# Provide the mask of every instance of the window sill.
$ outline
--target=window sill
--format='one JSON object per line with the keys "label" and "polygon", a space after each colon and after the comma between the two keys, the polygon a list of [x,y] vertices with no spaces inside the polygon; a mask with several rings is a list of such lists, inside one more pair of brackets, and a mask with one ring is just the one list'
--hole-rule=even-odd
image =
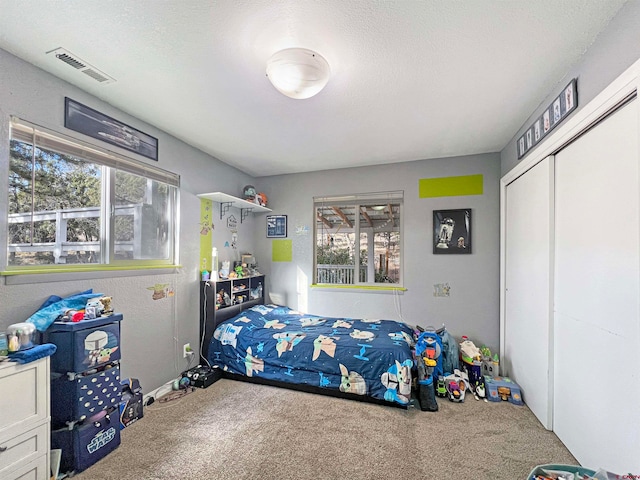
{"label": "window sill", "polygon": [[339,284],[311,284],[309,288],[314,288],[332,290],[356,290],[360,291],[381,292],[381,293],[388,292],[402,292],[407,291],[407,288],[401,286],[383,285],[361,285]]}
{"label": "window sill", "polygon": [[5,285],[13,285],[43,283],[80,280],[114,278],[136,276],[171,274],[177,273],[178,269],[183,267],[180,265],[159,265],[157,266],[120,266],[116,267],[112,266],[96,266],[90,270],[85,268],[79,268],[76,266],[68,266],[56,268],[19,270],[9,270],[0,272],[0,276],[5,277]]}

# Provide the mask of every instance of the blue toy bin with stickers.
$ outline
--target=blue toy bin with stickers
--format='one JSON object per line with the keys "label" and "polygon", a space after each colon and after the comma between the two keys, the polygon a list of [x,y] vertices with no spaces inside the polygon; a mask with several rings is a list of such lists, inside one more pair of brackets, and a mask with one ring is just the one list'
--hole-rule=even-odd
{"label": "blue toy bin with stickers", "polygon": [[76,424],[72,429],[64,428],[51,432],[51,449],[62,449],[60,472],[69,474],[83,471],[114,450],[119,446],[121,441],[118,414],[117,408],[110,414],[104,413],[100,418],[88,420],[83,424]]}
{"label": "blue toy bin with stickers", "polygon": [[51,358],[51,371],[59,373],[76,372],[81,372],[120,360],[121,356],[120,347],[120,322],[123,317],[121,313],[77,322],[54,322],[43,334],[44,343],[51,343],[57,345],[57,351]]}
{"label": "blue toy bin with stickers", "polygon": [[74,375],[71,379],[69,375],[51,374],[51,420],[52,428],[60,428],[72,423],[81,421],[94,416],[103,410],[114,409],[118,410],[121,399],[120,370],[117,364],[113,365],[109,364],[96,371],[90,371]]}

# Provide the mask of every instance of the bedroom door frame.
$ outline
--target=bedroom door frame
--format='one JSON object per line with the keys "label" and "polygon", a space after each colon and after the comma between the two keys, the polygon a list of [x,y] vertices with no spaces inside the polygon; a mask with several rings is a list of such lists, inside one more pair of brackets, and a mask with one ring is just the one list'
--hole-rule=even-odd
{"label": "bedroom door frame", "polygon": [[[620,104],[640,90],[640,60],[638,60],[588,103],[580,108],[576,113],[553,131],[546,141],[537,146],[517,165],[500,179],[500,358],[500,374],[509,375],[505,368],[505,362],[504,353],[506,349],[505,339],[506,323],[506,219],[507,186],[536,165],[548,157],[552,156],[606,116]],[[549,375],[551,408],[553,404],[553,376]],[[550,368],[553,369],[553,346],[551,333],[550,338]],[[549,301],[549,310],[553,311],[553,295]],[[532,368],[535,368],[536,361],[532,358]],[[554,326],[552,317],[550,327],[552,332]],[[553,419],[553,410],[549,414]],[[552,424],[548,428],[552,429]]]}

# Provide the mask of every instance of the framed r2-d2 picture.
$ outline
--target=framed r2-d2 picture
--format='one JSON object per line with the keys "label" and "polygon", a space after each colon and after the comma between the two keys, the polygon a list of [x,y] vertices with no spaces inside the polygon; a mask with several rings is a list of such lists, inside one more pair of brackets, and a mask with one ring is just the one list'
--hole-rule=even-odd
{"label": "framed r2-d2 picture", "polygon": [[471,209],[457,209],[453,210],[433,210],[433,254],[470,254],[472,245],[471,240]]}

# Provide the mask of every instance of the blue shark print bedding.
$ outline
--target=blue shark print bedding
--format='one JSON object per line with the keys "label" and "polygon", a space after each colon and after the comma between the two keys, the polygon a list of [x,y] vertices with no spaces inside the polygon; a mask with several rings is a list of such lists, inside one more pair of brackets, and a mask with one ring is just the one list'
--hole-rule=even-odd
{"label": "blue shark print bedding", "polygon": [[211,364],[231,373],[290,383],[303,384],[376,398],[405,405],[409,403],[411,392],[411,372],[413,364],[411,346],[413,339],[411,327],[398,321],[343,318],[330,318],[304,314],[283,306],[271,305],[257,305],[222,323],[215,329],[208,351],[208,359]]}

